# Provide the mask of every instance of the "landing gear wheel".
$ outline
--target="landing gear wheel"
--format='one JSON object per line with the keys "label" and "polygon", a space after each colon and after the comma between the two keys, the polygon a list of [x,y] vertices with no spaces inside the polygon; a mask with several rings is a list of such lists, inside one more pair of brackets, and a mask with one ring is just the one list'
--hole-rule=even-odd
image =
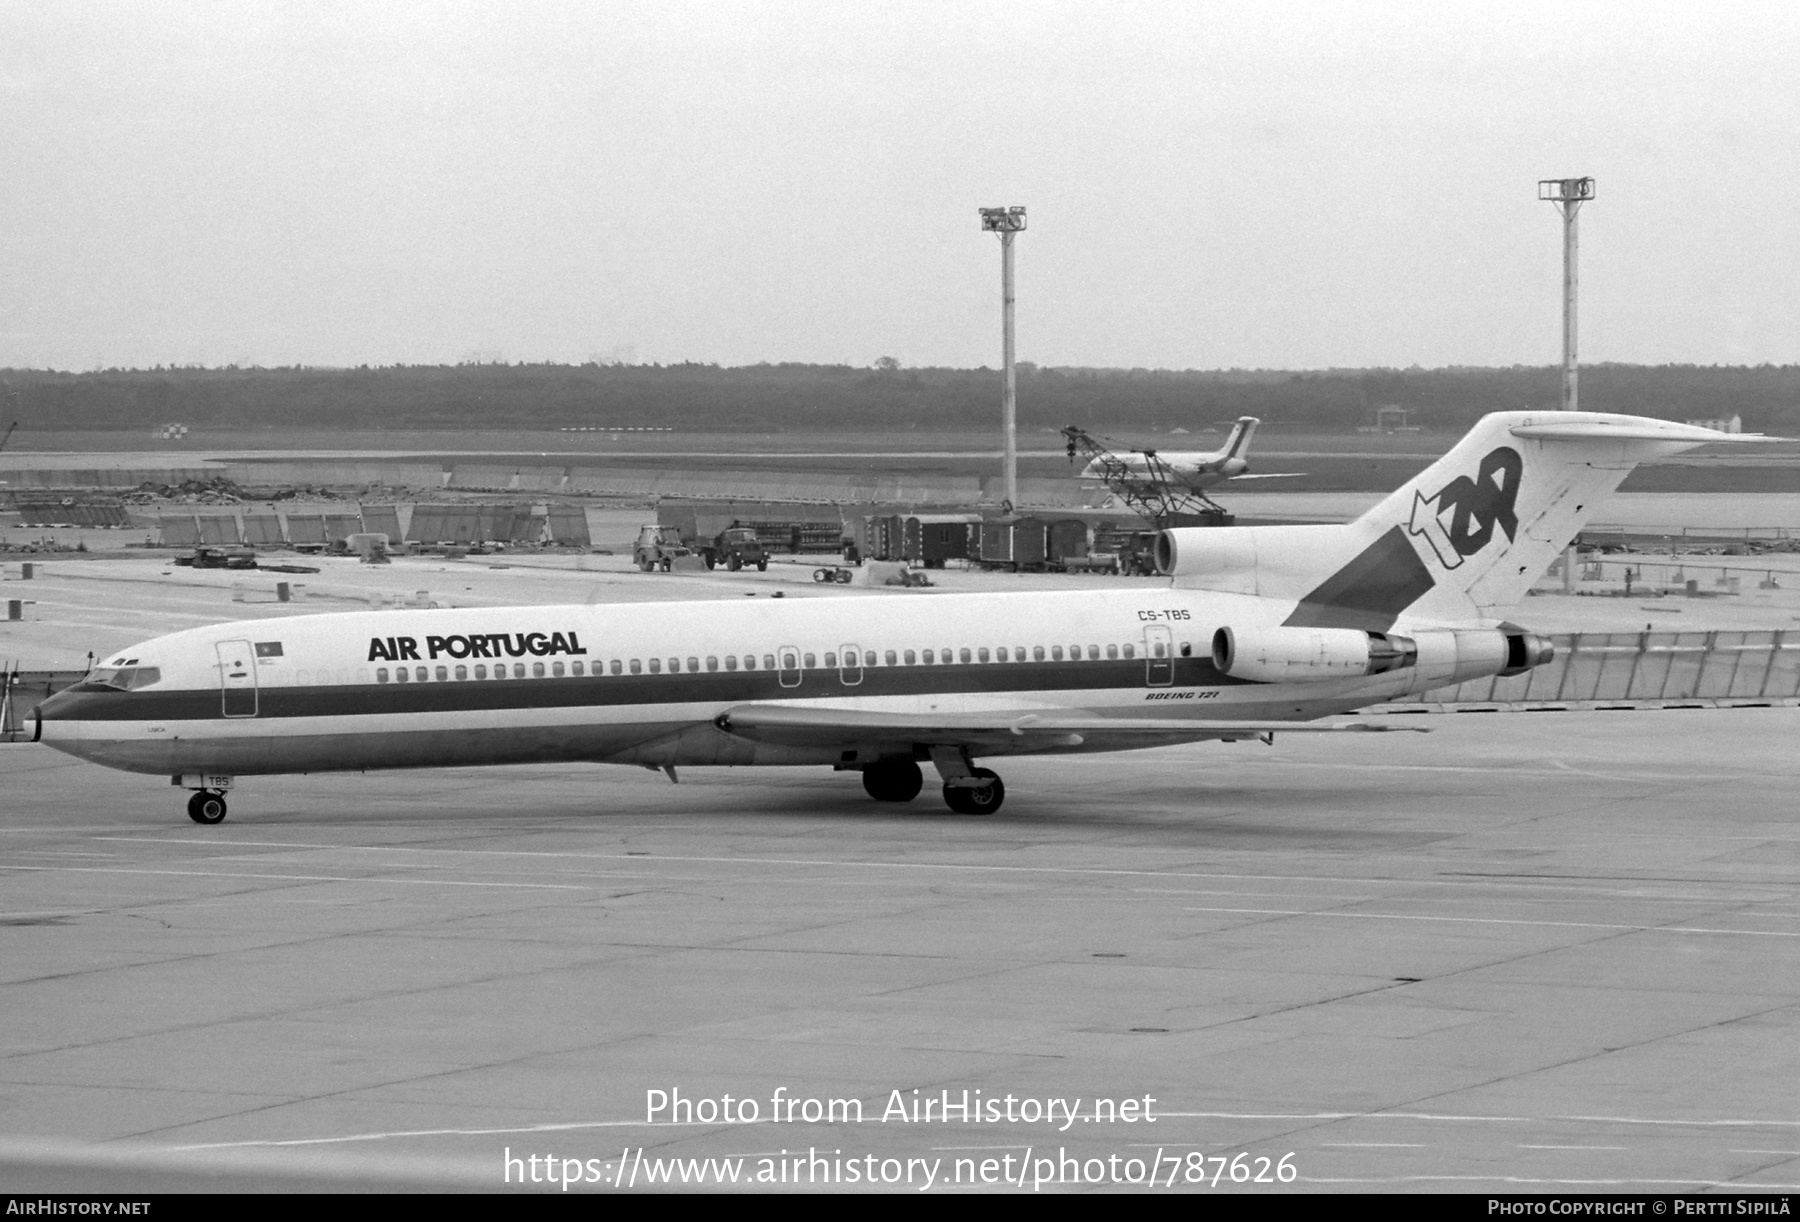
{"label": "landing gear wheel", "polygon": [[727,567],[729,571],[736,572],[740,570],[742,566],[742,559],[740,554],[734,553],[727,558]]}
{"label": "landing gear wheel", "polygon": [[660,562],[659,567],[662,572],[667,573],[672,572],[672,559],[668,558],[663,558]]}
{"label": "landing gear wheel", "polygon": [[971,815],[987,815],[995,813],[1002,806],[1005,791],[1002,781],[993,771],[985,769],[973,769],[971,774],[983,783],[973,787],[945,785],[943,790],[944,800],[954,813]]}
{"label": "landing gear wheel", "polygon": [[765,557],[760,559],[759,559],[756,566],[759,572],[767,571],[769,560]]}
{"label": "landing gear wheel", "polygon": [[710,571],[715,569],[717,561],[715,556],[708,552],[704,557],[705,568]]}
{"label": "landing gear wheel", "polygon": [[188,802],[188,815],[194,822],[205,825],[214,825],[223,821],[227,813],[227,805],[223,795],[215,791],[202,790],[194,793]]}
{"label": "landing gear wheel", "polygon": [[886,760],[865,767],[862,774],[865,791],[878,802],[908,802],[917,796],[923,785],[923,777],[919,766],[913,760]]}

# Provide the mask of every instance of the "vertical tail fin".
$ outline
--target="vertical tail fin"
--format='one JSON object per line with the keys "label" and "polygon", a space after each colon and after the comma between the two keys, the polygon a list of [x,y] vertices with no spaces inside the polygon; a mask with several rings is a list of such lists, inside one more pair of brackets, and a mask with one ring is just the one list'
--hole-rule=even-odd
{"label": "vertical tail fin", "polygon": [[[1717,441],[1763,440],[1755,435],[1729,434],[1673,422],[1616,414],[1555,412],[1551,413],[1498,413],[1485,417],[1448,453],[1351,525],[1360,537],[1373,541],[1395,536],[1430,580],[1430,588],[1406,608],[1410,615],[1425,618],[1493,617],[1516,603],[1639,462]],[[1397,563],[1406,564],[1391,541],[1387,548]]]}
{"label": "vertical tail fin", "polygon": [[1260,422],[1260,418],[1245,416],[1238,419],[1228,437],[1222,452],[1225,459],[1242,458],[1246,456],[1252,438]]}
{"label": "vertical tail fin", "polygon": [[1181,586],[1296,600],[1286,625],[1344,627],[1386,632],[1400,618],[1451,623],[1499,616],[1516,603],[1638,462],[1708,443],[1770,440],[1759,435],[1733,434],[1655,419],[1583,412],[1512,413],[1485,416],[1453,449],[1355,521],[1342,526],[1279,526],[1225,530],[1185,529],[1165,531],[1158,545],[1159,563]]}

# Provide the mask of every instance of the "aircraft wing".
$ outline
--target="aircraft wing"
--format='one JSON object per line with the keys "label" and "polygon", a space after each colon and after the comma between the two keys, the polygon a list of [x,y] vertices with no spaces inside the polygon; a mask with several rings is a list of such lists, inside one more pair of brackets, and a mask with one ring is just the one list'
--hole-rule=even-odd
{"label": "aircraft wing", "polygon": [[944,746],[990,747],[1011,751],[1080,746],[1089,736],[1141,738],[1145,747],[1175,740],[1258,738],[1280,732],[1428,732],[1428,727],[1354,722],[1318,723],[1270,721],[1248,722],[1162,718],[1111,718],[1088,714],[1012,712],[906,714],[778,704],[748,704],[729,709],[714,721],[722,731],[754,740],[792,746],[820,747],[851,746],[882,740]]}

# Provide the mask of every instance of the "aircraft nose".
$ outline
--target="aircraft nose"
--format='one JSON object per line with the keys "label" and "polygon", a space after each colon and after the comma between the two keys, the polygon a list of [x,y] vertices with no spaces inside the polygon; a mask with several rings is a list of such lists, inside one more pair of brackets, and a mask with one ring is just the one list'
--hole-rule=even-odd
{"label": "aircraft nose", "polygon": [[32,742],[40,742],[66,750],[74,750],[80,743],[82,719],[76,714],[81,698],[74,692],[66,690],[51,695],[37,705],[32,713],[33,727]]}

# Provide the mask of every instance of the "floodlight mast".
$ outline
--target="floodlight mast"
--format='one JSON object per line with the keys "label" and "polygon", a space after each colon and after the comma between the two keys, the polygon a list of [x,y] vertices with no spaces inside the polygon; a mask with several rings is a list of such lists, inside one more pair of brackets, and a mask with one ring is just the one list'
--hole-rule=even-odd
{"label": "floodlight mast", "polygon": [[1595,197],[1595,183],[1592,177],[1539,180],[1538,198],[1555,203],[1564,220],[1564,274],[1563,365],[1562,410],[1577,411],[1578,397],[1577,306],[1578,254],[1577,214],[1582,203]]}
{"label": "floodlight mast", "polygon": [[1016,386],[1015,367],[1013,237],[1026,228],[1026,210],[1024,206],[979,208],[983,230],[998,233],[1002,248],[1003,353],[1004,386],[1003,395],[1004,496],[1003,512],[1012,514],[1018,506],[1016,424]]}

